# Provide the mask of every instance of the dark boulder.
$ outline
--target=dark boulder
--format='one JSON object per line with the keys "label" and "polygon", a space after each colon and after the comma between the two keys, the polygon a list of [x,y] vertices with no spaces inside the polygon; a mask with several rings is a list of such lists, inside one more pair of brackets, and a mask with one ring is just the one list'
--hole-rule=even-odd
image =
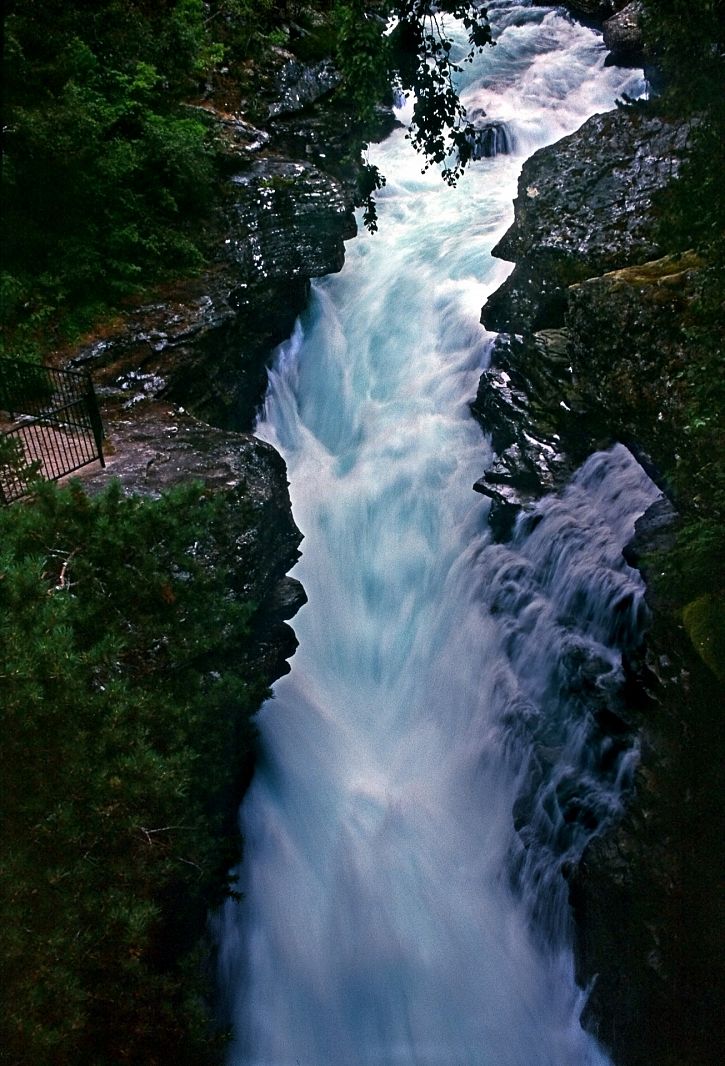
{"label": "dark boulder", "polygon": [[640,0],[635,0],[603,22],[603,33],[604,43],[612,55],[613,61],[621,65],[632,64],[640,64],[644,62],[644,37],[641,24],[643,7]]}
{"label": "dark boulder", "polygon": [[490,368],[481,376],[477,395],[470,408],[486,433],[490,434],[494,460],[473,488],[493,501],[489,521],[497,540],[507,539],[517,514],[546,493],[559,489],[592,448],[591,434],[581,419],[568,356],[568,336],[564,330],[542,331],[527,339],[501,334],[494,343]]}
{"label": "dark boulder", "polygon": [[563,324],[569,285],[612,269],[643,262],[660,255],[654,195],[672,183],[687,152],[691,126],[630,110],[620,110],[593,117],[577,132],[535,153],[524,165],[518,187],[514,223],[494,249],[495,256],[516,262],[515,270],[483,307],[482,322],[491,330],[526,333]]}
{"label": "dark boulder", "polygon": [[285,114],[293,114],[301,111],[328,95],[341,83],[342,77],[330,60],[325,60],[313,65],[305,65],[292,58],[282,68],[278,74],[276,88],[276,99],[269,105],[269,116],[274,117]]}
{"label": "dark boulder", "polygon": [[242,280],[293,278],[297,277],[312,278],[339,271],[344,263],[344,240],[354,237],[357,231],[351,202],[339,182],[311,165],[275,159],[261,159],[233,178],[234,193],[227,244],[230,255],[237,265]]}

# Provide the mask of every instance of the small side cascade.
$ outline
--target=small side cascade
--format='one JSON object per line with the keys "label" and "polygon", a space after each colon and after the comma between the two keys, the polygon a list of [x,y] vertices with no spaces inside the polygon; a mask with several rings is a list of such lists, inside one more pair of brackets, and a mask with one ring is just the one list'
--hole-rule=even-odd
{"label": "small side cascade", "polygon": [[515,134],[511,123],[503,120],[490,120],[476,127],[475,132],[467,138],[472,150],[471,159],[476,160],[495,157],[499,155],[510,155],[515,153],[517,149]]}
{"label": "small side cascade", "polygon": [[555,945],[567,937],[569,919],[566,882],[560,873],[579,860],[588,841],[620,815],[640,754],[623,709],[624,659],[640,643],[647,615],[641,576],[626,564],[621,552],[633,533],[634,522],[661,493],[623,445],[590,456],[561,495],[548,496],[520,519],[511,544],[487,551],[486,602],[502,625],[504,653],[499,681],[500,711],[505,746],[518,772],[518,794],[513,813],[517,832],[510,855],[511,877],[542,936]]}

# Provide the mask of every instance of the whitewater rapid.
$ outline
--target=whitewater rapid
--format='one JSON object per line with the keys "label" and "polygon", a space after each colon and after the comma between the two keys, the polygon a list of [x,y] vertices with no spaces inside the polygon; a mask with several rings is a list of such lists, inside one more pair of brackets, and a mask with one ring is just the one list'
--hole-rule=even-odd
{"label": "whitewater rapid", "polygon": [[[489,254],[511,221],[517,179],[524,157],[643,87],[638,73],[605,66],[601,38],[552,9],[500,2],[489,7],[498,43],[464,71],[463,97],[470,110],[505,122],[512,154],[473,162],[455,191],[427,172],[400,130],[374,149],[373,160],[388,179],[378,201],[380,231],[348,243],[344,271],[314,283],[310,307],[276,358],[258,434],[279,449],[287,462],[294,519],[305,537],[296,570],[310,600],[293,621],[300,648],[259,716],[260,762],[240,815],[246,843],[239,885],[244,900],[226,906],[219,929],[220,984],[233,1034],[229,1066],[604,1066],[608,1057],[578,1023],[584,995],[575,985],[561,863],[581,848],[596,819],[616,808],[637,754],[624,749],[605,760],[590,753],[595,718],[577,681],[584,662],[597,693],[616,689],[622,669],[612,611],[636,629],[641,596],[637,577],[621,561],[621,546],[655,491],[624,449],[594,458],[565,496],[542,504],[538,524],[506,548],[490,544],[485,501],[471,490],[491,452],[469,409],[492,339],[479,324],[480,307],[512,268]],[[529,826],[514,831],[515,805],[529,811]],[[579,675],[560,683],[573,661]],[[571,814],[571,788],[581,804]]]}

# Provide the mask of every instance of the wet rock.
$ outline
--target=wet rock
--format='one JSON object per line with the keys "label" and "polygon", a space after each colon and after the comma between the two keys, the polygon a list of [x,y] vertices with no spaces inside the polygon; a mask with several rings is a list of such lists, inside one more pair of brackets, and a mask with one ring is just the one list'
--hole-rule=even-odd
{"label": "wet rock", "polygon": [[268,123],[272,149],[286,157],[308,161],[340,180],[348,191],[355,193],[360,169],[357,148],[360,140],[377,141],[384,139],[394,129],[402,125],[395,116],[391,107],[384,105],[378,106],[371,121],[364,130],[355,131],[348,108],[344,106],[335,106],[334,99],[324,108],[317,108],[303,115],[281,116]]}
{"label": "wet rock", "polygon": [[352,204],[339,182],[311,165],[274,159],[263,159],[253,164],[251,168],[233,177],[234,201],[230,213],[230,233],[228,251],[238,268],[241,280],[296,278],[312,278],[339,271],[344,263],[344,240],[354,237],[357,231]]}
{"label": "wet rock", "polygon": [[482,321],[489,330],[523,333],[562,325],[567,304],[567,286],[612,269],[645,262],[662,254],[656,237],[657,219],[652,197],[673,181],[687,152],[692,125],[667,122],[660,118],[629,110],[620,110],[591,118],[576,133],[534,154],[523,166],[515,202],[515,222],[494,249],[494,255],[517,263],[511,276],[489,299],[482,312]]}
{"label": "wet rock", "polygon": [[620,65],[642,63],[644,59],[644,37],[641,24],[643,9],[640,0],[635,0],[603,22],[603,35],[604,43],[612,55],[612,60]]}
{"label": "wet rock", "polygon": [[633,443],[657,461],[648,465],[648,473],[667,491],[668,487],[660,471],[674,464],[677,449],[686,445],[676,428],[680,425],[682,400],[680,381],[691,357],[692,340],[687,329],[697,291],[701,262],[693,252],[670,256],[589,279],[570,288],[566,319],[574,378],[581,403],[590,411],[606,411],[606,421],[618,438]]}
{"label": "wet rock", "polygon": [[580,415],[580,403],[574,387],[568,351],[568,334],[562,330],[540,331],[527,340],[502,334],[494,342],[490,368],[481,376],[477,396],[471,406],[472,412],[490,438],[495,457],[491,465],[474,485],[475,490],[494,500],[489,520],[496,539],[506,539],[519,512],[546,493],[559,489],[592,448],[592,438]]}
{"label": "wet rock", "polygon": [[220,264],[205,275],[158,293],[164,298],[125,313],[109,326],[103,341],[93,340],[76,351],[68,365],[88,367],[99,387],[124,387],[127,402],[134,405],[156,398],[176,401],[210,422],[229,429],[251,429],[267,385],[267,363],[274,348],[291,334],[295,319],[306,304],[309,282],[305,277],[268,279],[242,283],[233,264]]}
{"label": "wet rock", "polygon": [[305,65],[296,60],[289,60],[279,72],[276,89],[278,98],[269,106],[270,117],[299,112],[332,92],[341,83],[342,77],[329,59],[313,65]]}
{"label": "wet rock", "polygon": [[467,139],[471,149],[471,159],[476,160],[493,157],[503,154],[509,154],[514,151],[515,143],[510,124],[504,121],[494,120],[488,120],[483,122],[475,122],[475,132]]}

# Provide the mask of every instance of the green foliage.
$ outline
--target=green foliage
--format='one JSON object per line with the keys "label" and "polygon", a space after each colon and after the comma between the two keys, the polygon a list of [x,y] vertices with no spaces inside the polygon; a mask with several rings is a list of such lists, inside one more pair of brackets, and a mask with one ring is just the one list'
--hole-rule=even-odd
{"label": "green foliage", "polygon": [[2,501],[4,491],[8,492],[18,484],[24,486],[30,484],[36,477],[40,470],[40,461],[29,461],[26,457],[20,441],[15,435],[0,435],[0,501]]}
{"label": "green foliage", "polygon": [[249,717],[267,691],[243,665],[253,607],[238,591],[244,575],[234,575],[222,560],[232,558],[234,531],[239,529],[239,500],[232,521],[229,499],[192,487],[155,501],[124,498],[116,486],[91,499],[76,486],[61,490],[45,485],[34,502],[0,510],[0,704],[2,708],[3,892],[0,904],[4,995],[3,1046],[7,1061],[38,1066],[101,1066],[124,1062],[201,1064],[212,1060],[218,1041],[209,1028],[200,961],[191,951],[208,907],[220,901],[236,851],[227,821],[252,734]]}
{"label": "green foliage", "polygon": [[399,23],[396,32],[396,44],[410,61],[401,63],[400,72],[403,87],[414,92],[415,100],[411,130],[412,144],[427,157],[426,170],[431,164],[443,165],[442,176],[449,185],[455,185],[471,156],[471,146],[474,127],[468,122],[454,83],[454,76],[463,68],[451,58],[453,43],[446,33],[443,18],[446,14],[461,20],[468,34],[469,51],[461,62],[472,62],[475,54],[493,42],[485,11],[477,5],[459,0],[446,0],[431,6],[412,0],[407,0],[399,9]]}
{"label": "green foliage", "polygon": [[18,341],[33,337],[69,306],[109,304],[164,273],[195,270],[200,264],[199,223],[208,209],[216,158],[207,127],[182,112],[180,102],[219,53],[209,46],[202,0],[168,0],[152,6],[139,0],[109,0],[93,5],[31,1],[8,4],[3,76],[8,120],[2,180],[5,225],[2,323],[19,330]]}
{"label": "green foliage", "polygon": [[[461,62],[472,62],[475,54],[492,41],[485,9],[468,0],[442,0],[433,6],[418,0],[372,4],[359,0],[338,0],[333,13],[337,39],[336,59],[345,79],[345,89],[362,121],[369,121],[377,104],[387,96],[391,84],[414,94],[415,100],[409,136],[414,146],[425,158],[424,171],[434,165],[441,167],[442,178],[450,185],[456,184],[470,158],[474,127],[467,120],[455,86],[455,76],[463,67],[452,59],[453,43],[446,31],[445,15],[459,19],[467,30],[469,50]],[[370,191],[364,198],[366,226],[373,230],[377,227],[373,196]],[[388,33],[389,19],[396,19],[395,29]]]}
{"label": "green foliage", "polygon": [[[347,91],[364,124],[395,78],[418,95],[411,134],[415,145],[454,184],[470,152],[467,124],[452,81],[456,70],[442,20],[446,13],[462,19],[468,30],[472,54],[490,39],[484,11],[471,1],[444,0],[433,9],[417,0],[321,0],[307,4],[277,0],[172,0],[102,0],[94,5],[56,0],[11,0],[6,6],[6,38],[3,63],[7,125],[2,182],[5,232],[0,325],[5,326],[7,354],[37,355],[48,342],[48,332],[79,309],[111,307],[162,277],[197,271],[204,259],[204,227],[213,201],[218,161],[209,127],[182,110],[183,101],[196,95],[209,72],[220,63],[258,61],[268,45],[283,43],[314,59],[334,51],[344,74]],[[391,15],[400,20],[394,35],[383,33]],[[372,198],[367,197],[368,213],[373,218]]]}
{"label": "green foliage", "polygon": [[[358,112],[365,117],[385,95],[391,83],[397,82],[403,89],[414,93],[415,101],[411,129],[412,144],[427,158],[426,166],[443,164],[442,176],[450,185],[455,184],[471,154],[470,139],[473,128],[467,121],[454,84],[454,76],[463,68],[451,58],[453,42],[446,32],[445,15],[461,20],[468,33],[469,50],[462,62],[471,62],[475,54],[492,41],[484,8],[464,0],[444,0],[432,6],[415,0],[379,5],[379,17],[370,16],[365,0],[341,0],[335,10],[338,32],[337,58]],[[387,20],[393,17],[398,21],[392,34],[386,32]]]}

